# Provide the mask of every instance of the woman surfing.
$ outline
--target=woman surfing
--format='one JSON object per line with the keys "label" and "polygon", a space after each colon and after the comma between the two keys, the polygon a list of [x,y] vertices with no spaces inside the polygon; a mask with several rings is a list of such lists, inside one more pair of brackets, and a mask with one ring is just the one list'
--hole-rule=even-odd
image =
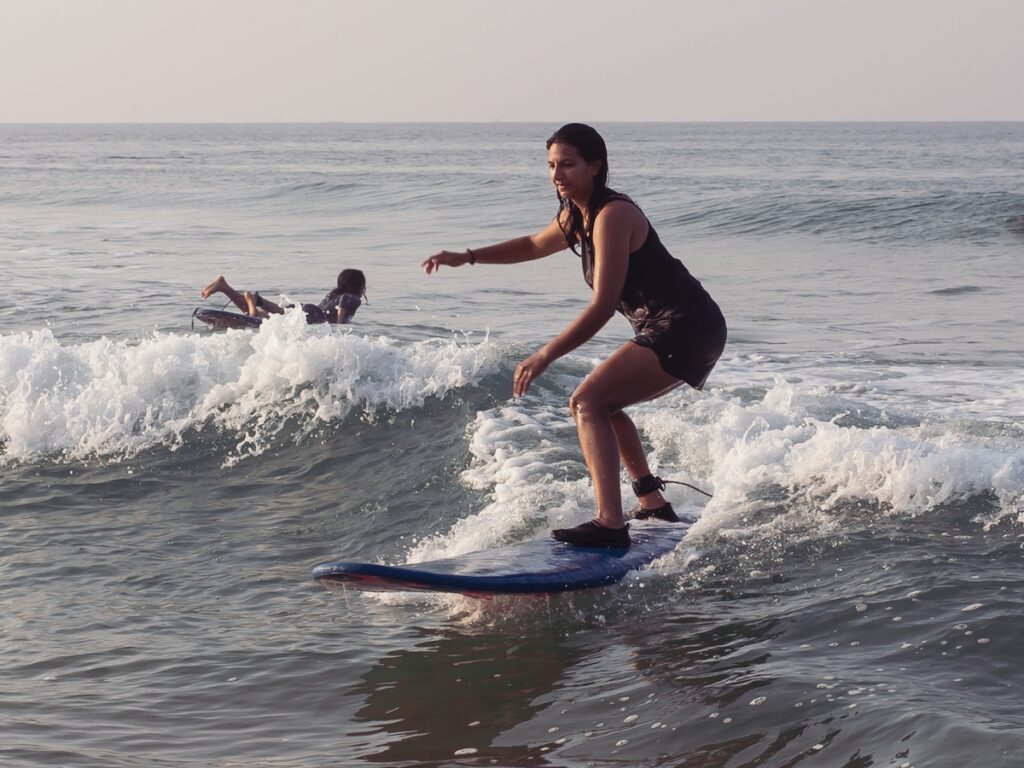
{"label": "woman surfing", "polygon": [[620,460],[627,468],[640,504],[633,517],[679,520],[662,493],[664,482],[651,474],[638,432],[624,408],[659,397],[684,383],[701,390],[724,348],[727,332],[723,313],[701,284],[665,247],[636,202],[609,187],[606,143],[594,128],[577,122],[563,126],[547,140],[548,164],[559,205],[555,219],[535,234],[461,252],[441,251],[421,263],[428,276],[443,266],[458,267],[468,264],[513,264],[542,258],[569,248],[580,257],[584,279],[593,291],[590,303],[563,331],[516,367],[512,393],[520,397],[552,363],[592,338],[619,310],[630,322],[636,335],[595,368],[573,392],[569,404],[595,491],[597,509],[593,520],[576,527],[552,531],[553,538],[580,546],[626,547],[630,542],[619,486]]}

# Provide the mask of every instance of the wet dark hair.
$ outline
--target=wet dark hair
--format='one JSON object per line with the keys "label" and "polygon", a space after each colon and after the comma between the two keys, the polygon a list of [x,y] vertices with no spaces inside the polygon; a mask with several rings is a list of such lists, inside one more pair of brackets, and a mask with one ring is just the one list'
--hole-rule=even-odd
{"label": "wet dark hair", "polygon": [[587,224],[585,228],[583,212],[570,200],[558,194],[559,208],[559,224],[571,249],[578,254],[577,245],[582,239],[589,239],[592,235],[596,214],[608,199],[619,195],[607,185],[609,170],[606,144],[600,134],[591,126],[580,123],[569,123],[561,127],[547,139],[546,148],[550,150],[553,144],[563,144],[572,146],[587,163],[601,161],[601,167],[594,179],[594,188],[587,203]]}
{"label": "wet dark hair", "polygon": [[366,279],[364,274],[361,270],[355,269],[344,269],[339,274],[337,280],[337,287],[331,291],[332,296],[340,295],[349,293],[358,295],[365,298],[366,288]]}

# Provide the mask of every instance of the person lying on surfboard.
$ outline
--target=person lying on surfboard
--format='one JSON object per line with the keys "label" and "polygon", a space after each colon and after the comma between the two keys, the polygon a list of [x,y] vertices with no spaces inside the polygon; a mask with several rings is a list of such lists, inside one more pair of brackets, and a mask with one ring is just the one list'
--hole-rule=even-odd
{"label": "person lying on surfboard", "polygon": [[[330,291],[318,305],[303,304],[302,309],[306,314],[308,323],[348,323],[356,312],[366,295],[366,281],[364,273],[357,269],[345,269],[338,275],[336,287]],[[260,296],[259,292],[237,291],[228,284],[223,276],[219,276],[200,291],[200,296],[205,299],[216,293],[221,293],[228,297],[236,306],[248,315],[254,317],[262,317],[271,314],[284,314],[284,308]]]}
{"label": "person lying on surfboard", "polygon": [[547,140],[548,164],[560,208],[552,222],[535,234],[463,252],[441,251],[421,263],[428,276],[443,266],[458,267],[467,264],[510,264],[542,258],[569,248],[580,257],[584,278],[593,291],[589,305],[559,334],[518,365],[514,373],[513,394],[521,397],[550,364],[592,338],[618,310],[630,321],[636,335],[595,368],[573,392],[569,404],[595,491],[597,510],[595,519],[576,527],[552,531],[553,538],[580,546],[626,547],[630,542],[619,486],[620,458],[630,475],[639,504],[632,517],[675,521],[679,518],[661,493],[665,482],[651,474],[636,427],[623,408],[658,397],[684,383],[701,390],[726,345],[726,322],[717,304],[680,261],[670,255],[641,209],[628,197],[609,188],[607,149],[602,136],[590,126],[573,122],[562,127]]}

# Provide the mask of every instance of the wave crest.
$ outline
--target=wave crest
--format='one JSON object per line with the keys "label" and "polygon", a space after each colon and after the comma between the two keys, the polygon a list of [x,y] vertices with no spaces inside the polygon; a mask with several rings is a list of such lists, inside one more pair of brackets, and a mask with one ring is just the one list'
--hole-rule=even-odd
{"label": "wave crest", "polygon": [[371,337],[326,326],[308,326],[300,311],[266,321],[258,332],[236,331],[180,335],[157,333],[141,340],[117,341],[106,339],[64,346],[48,329],[0,337],[0,461],[24,461],[43,456],[75,461],[91,457],[124,458],[157,446],[179,448],[188,434],[209,425],[239,435],[238,455],[261,452],[287,421],[299,425],[300,434],[359,410],[370,414],[382,408],[398,411],[421,406],[426,400],[474,383],[499,368],[500,356],[492,344],[434,340],[403,344],[384,336]]}

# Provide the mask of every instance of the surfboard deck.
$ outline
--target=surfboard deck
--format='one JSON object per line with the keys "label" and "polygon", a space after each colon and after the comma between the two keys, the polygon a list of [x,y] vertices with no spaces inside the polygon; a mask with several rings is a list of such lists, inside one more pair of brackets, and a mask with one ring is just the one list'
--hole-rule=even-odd
{"label": "surfboard deck", "polygon": [[654,521],[630,521],[631,545],[628,549],[593,548],[574,546],[548,538],[426,562],[397,565],[342,561],[321,563],[313,569],[313,578],[328,588],[352,587],[368,591],[414,591],[418,590],[452,592],[473,596],[556,593],[611,585],[629,573],[672,551],[685,536],[694,520],[677,523]]}
{"label": "surfboard deck", "polygon": [[193,328],[195,320],[200,320],[215,329],[233,329],[256,328],[260,326],[263,319],[239,313],[207,308],[196,308],[193,313]]}

